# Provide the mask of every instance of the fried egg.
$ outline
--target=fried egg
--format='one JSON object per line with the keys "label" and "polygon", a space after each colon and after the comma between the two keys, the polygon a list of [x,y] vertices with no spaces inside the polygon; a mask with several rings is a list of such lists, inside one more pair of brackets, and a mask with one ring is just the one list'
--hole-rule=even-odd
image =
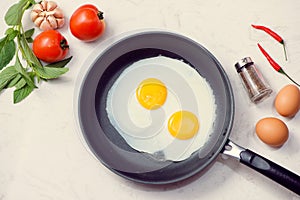
{"label": "fried egg", "polygon": [[193,68],[188,64],[180,60],[163,56],[158,56],[140,60],[132,64],[123,71],[109,90],[106,103],[106,109],[109,120],[112,125],[130,146],[137,151],[151,154],[155,159],[162,160],[181,161],[186,159],[203,146],[208,139],[213,129],[213,125],[216,115],[216,109],[215,98],[212,90],[208,82]]}

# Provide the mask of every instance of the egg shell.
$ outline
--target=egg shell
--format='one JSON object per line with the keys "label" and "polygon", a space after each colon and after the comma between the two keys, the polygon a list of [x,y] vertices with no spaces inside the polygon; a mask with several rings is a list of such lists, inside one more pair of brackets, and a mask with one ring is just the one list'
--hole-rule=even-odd
{"label": "egg shell", "polygon": [[292,117],[296,115],[300,108],[300,92],[298,87],[294,85],[290,84],[285,86],[278,92],[278,93],[275,99],[275,107],[277,112],[281,115],[285,117]]}
{"label": "egg shell", "polygon": [[267,117],[258,121],[256,125],[256,133],[260,140],[269,145],[273,147],[279,147],[283,145],[287,140],[289,136],[289,131],[287,125],[281,120],[277,118],[273,117]]}

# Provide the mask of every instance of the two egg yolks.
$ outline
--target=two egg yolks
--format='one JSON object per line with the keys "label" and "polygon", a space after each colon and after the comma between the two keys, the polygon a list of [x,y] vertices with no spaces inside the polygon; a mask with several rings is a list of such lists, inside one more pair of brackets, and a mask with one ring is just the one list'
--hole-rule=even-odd
{"label": "two egg yolks", "polygon": [[[166,101],[168,91],[164,83],[157,79],[153,78],[148,78],[141,82],[136,90],[136,96],[139,103],[145,108],[149,110],[159,109]],[[178,111],[171,115],[168,121],[168,130],[172,136],[178,139],[185,140],[189,139],[193,137],[197,134],[199,127],[199,123],[197,117],[192,113],[188,111]]]}

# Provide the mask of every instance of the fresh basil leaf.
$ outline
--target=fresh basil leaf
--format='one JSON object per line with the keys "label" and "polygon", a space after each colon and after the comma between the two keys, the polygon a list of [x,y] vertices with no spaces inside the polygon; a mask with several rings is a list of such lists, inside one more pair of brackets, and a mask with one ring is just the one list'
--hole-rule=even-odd
{"label": "fresh basil leaf", "polygon": [[0,91],[13,79],[17,76],[18,72],[16,70],[13,66],[9,66],[11,67],[8,67],[1,71],[0,76]]}
{"label": "fresh basil leaf", "polygon": [[7,36],[1,40],[0,41],[0,70],[6,66],[6,65],[10,63],[15,54],[16,48],[15,42],[13,40],[9,40]]}
{"label": "fresh basil leaf", "polygon": [[8,28],[5,33],[5,35],[7,35],[11,34],[15,31],[14,28]]}
{"label": "fresh basil leaf", "polygon": [[33,41],[33,38],[32,37],[34,33],[35,29],[33,28],[28,30],[24,33],[24,37],[25,36],[27,42],[30,43],[34,42]]}
{"label": "fresh basil leaf", "polygon": [[14,91],[14,102],[15,104],[20,102],[24,99],[32,92],[34,88],[26,84],[24,87],[17,89]]}
{"label": "fresh basil leaf", "polygon": [[18,35],[19,31],[15,30],[13,32],[8,35],[6,36],[8,36],[8,40],[14,40],[17,35]]}
{"label": "fresh basil leaf", "polygon": [[12,5],[8,10],[5,15],[5,20],[6,24],[10,26],[19,25],[21,24],[23,14],[25,10],[29,8],[32,4],[32,1],[30,0],[21,0],[17,3]]}
{"label": "fresh basil leaf", "polygon": [[7,41],[8,41],[8,37],[6,35],[5,37],[0,39],[0,51],[4,46]]}
{"label": "fresh basil leaf", "polygon": [[24,35],[26,39],[29,38],[31,38],[33,35],[35,30],[33,27],[32,29],[28,29],[30,30],[25,31]]}
{"label": "fresh basil leaf", "polygon": [[20,80],[22,77],[20,74],[18,74],[15,76],[16,77],[12,79],[6,86],[6,88],[10,88],[16,86],[14,85],[18,85],[17,84]]}
{"label": "fresh basil leaf", "polygon": [[41,68],[43,67],[40,61],[34,54],[28,44],[25,38],[23,37],[21,37],[20,44],[24,51],[25,55],[27,61],[32,63],[33,65],[34,63],[35,68]]}
{"label": "fresh basil leaf", "polygon": [[5,33],[7,35],[7,39],[10,40],[14,40],[14,38],[18,35],[19,31],[18,31],[13,28],[8,28]]}
{"label": "fresh basil leaf", "polygon": [[26,38],[26,41],[29,43],[33,43],[34,39],[33,41],[33,38]]}
{"label": "fresh basil leaf", "polygon": [[24,10],[23,9],[27,2],[25,1],[20,1],[20,2],[13,5],[9,8],[5,15],[5,21],[7,25],[17,25],[21,24],[21,22]]}
{"label": "fresh basil leaf", "polygon": [[70,57],[65,59],[57,62],[46,65],[45,67],[59,68],[63,68],[64,67],[71,61],[72,57],[73,56]]}
{"label": "fresh basil leaf", "polygon": [[42,68],[36,68],[35,71],[40,77],[47,80],[49,79],[53,79],[57,78],[68,71],[70,69],[66,68],[60,68],[46,67],[46,66]]}
{"label": "fresh basil leaf", "polygon": [[36,88],[36,87],[33,81],[30,77],[29,75],[23,67],[17,55],[16,58],[15,67],[16,71],[18,71],[20,73],[28,85],[34,88]]}
{"label": "fresh basil leaf", "polygon": [[19,89],[23,87],[27,84],[24,78],[21,78],[17,83],[15,86],[16,89]]}

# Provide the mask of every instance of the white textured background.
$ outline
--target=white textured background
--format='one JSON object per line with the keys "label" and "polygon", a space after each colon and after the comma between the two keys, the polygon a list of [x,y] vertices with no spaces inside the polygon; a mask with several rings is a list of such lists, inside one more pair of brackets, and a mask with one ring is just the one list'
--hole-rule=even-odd
{"label": "white textured background", "polygon": [[[84,43],[76,39],[71,35],[67,25],[60,30],[69,42],[73,59],[69,65],[70,71],[59,80],[43,83],[24,101],[16,106],[12,104],[12,90],[1,92],[0,97],[0,200],[18,200],[22,199],[41,200],[63,200],[70,199],[79,200],[110,199],[205,199],[216,200],[249,199],[253,200],[268,199],[276,200],[289,199],[296,200],[300,197],[232,159],[224,159],[220,156],[212,167],[203,174],[170,186],[148,186],[136,184],[118,177],[103,166],[89,154],[82,143],[76,130],[73,113],[74,91],[77,77],[85,66],[83,64],[87,56],[104,40],[128,31],[143,28],[163,28],[178,32],[197,41],[210,50],[224,67],[231,81],[235,96],[236,106],[235,122],[231,136],[232,140],[300,174],[300,113],[292,119],[282,118],[276,112],[273,106],[274,94],[290,81],[272,69],[257,48],[256,43],[260,42],[265,48],[292,77],[300,83],[300,1],[296,0],[253,1],[239,0],[221,0],[213,1],[191,0],[182,1],[176,0],[117,0],[103,1],[89,0],[103,10],[107,25],[106,34],[95,43]],[[258,105],[251,104],[244,91],[233,65],[244,56],[251,56],[274,91],[270,98]],[[254,125],[261,117],[274,116],[284,120],[290,129],[290,138],[282,148],[272,149],[261,143],[254,134]],[[287,47],[289,62],[284,61],[282,46],[262,32],[254,30],[250,27],[250,23],[267,25],[284,37]],[[71,1],[61,0],[58,5],[63,9],[68,20],[75,9],[86,1],[81,0]],[[0,0],[0,34],[3,35],[6,29],[3,18],[7,9],[15,0]],[[28,13],[24,17],[25,27],[32,27]]]}

